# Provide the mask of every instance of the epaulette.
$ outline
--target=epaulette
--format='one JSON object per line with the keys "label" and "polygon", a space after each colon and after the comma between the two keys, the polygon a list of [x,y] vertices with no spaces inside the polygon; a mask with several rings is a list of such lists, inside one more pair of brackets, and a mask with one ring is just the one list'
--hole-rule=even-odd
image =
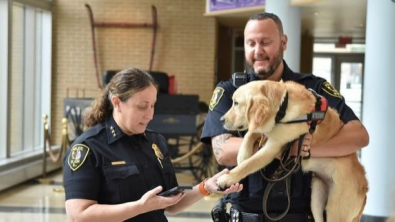
{"label": "epaulette", "polygon": [[89,138],[93,137],[97,135],[102,131],[105,130],[105,124],[103,123],[99,124],[98,124],[89,129],[81,135],[79,137],[78,136],[74,142],[75,144],[80,143],[87,140]]}

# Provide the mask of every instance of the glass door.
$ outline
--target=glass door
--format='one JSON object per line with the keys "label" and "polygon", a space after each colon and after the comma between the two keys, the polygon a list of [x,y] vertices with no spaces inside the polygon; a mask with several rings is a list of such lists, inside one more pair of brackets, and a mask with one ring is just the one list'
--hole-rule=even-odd
{"label": "glass door", "polygon": [[344,96],[346,103],[355,113],[360,120],[362,116],[362,94],[364,62],[364,54],[350,54],[328,53],[317,53],[313,59],[313,74],[324,78],[336,89]]}
{"label": "glass door", "polygon": [[364,64],[363,57],[359,58],[360,57],[339,57],[336,69],[337,69],[340,74],[340,87],[339,85],[340,92],[344,97],[347,105],[352,109],[360,120],[362,116],[362,96],[363,76]]}
{"label": "glass door", "polygon": [[314,56],[313,61],[313,74],[317,76],[321,77],[325,79],[332,85],[334,85],[334,79],[335,81],[334,73],[333,69],[334,59],[333,57],[328,55],[329,56]]}

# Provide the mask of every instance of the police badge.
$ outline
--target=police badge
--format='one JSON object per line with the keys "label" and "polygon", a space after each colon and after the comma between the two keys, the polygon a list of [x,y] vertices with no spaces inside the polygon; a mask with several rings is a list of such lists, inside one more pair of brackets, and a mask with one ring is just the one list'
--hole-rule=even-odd
{"label": "police badge", "polygon": [[163,160],[164,157],[158,146],[154,143],[153,142],[152,148],[154,151],[155,155],[157,158],[157,159],[163,169],[163,166],[161,160]]}
{"label": "police badge", "polygon": [[340,93],[328,82],[324,82],[322,88],[322,90],[326,92],[328,94],[334,97],[336,97],[342,99],[342,97]]}
{"label": "police badge", "polygon": [[225,90],[223,88],[219,87],[218,87],[214,90],[209,106],[209,108],[212,112],[214,108],[218,103],[223,95],[223,94]]}
{"label": "police badge", "polygon": [[85,160],[88,155],[89,151],[89,147],[83,144],[77,144],[72,147],[68,157],[68,164],[73,171],[75,171],[80,167],[81,167]]}

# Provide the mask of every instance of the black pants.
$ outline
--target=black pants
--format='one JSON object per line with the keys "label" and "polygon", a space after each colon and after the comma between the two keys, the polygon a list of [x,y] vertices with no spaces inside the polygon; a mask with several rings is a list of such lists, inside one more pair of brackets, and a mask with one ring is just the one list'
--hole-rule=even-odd
{"label": "black pants", "polygon": [[294,214],[288,214],[280,220],[274,221],[266,218],[264,214],[258,214],[245,212],[241,212],[233,208],[232,208],[230,212],[230,222],[314,222],[312,215],[306,213]]}

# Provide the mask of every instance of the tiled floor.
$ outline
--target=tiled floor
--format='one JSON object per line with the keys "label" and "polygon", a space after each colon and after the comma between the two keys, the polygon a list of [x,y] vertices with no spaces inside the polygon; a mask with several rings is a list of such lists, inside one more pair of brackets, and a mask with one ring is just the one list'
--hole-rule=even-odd
{"label": "tiled floor", "polygon": [[[64,204],[64,193],[56,191],[62,188],[62,179],[61,172],[57,172],[48,176],[53,180],[53,184],[41,184],[36,181],[30,181],[11,189],[1,192],[0,193],[0,222],[57,222],[68,221],[65,213]],[[168,220],[171,222],[207,222],[211,221],[210,211],[216,203],[218,199],[218,196],[203,198],[192,206],[188,208],[183,212],[177,215],[168,216]],[[177,177],[181,185],[191,185],[195,183],[188,171],[183,173],[178,173]]]}

